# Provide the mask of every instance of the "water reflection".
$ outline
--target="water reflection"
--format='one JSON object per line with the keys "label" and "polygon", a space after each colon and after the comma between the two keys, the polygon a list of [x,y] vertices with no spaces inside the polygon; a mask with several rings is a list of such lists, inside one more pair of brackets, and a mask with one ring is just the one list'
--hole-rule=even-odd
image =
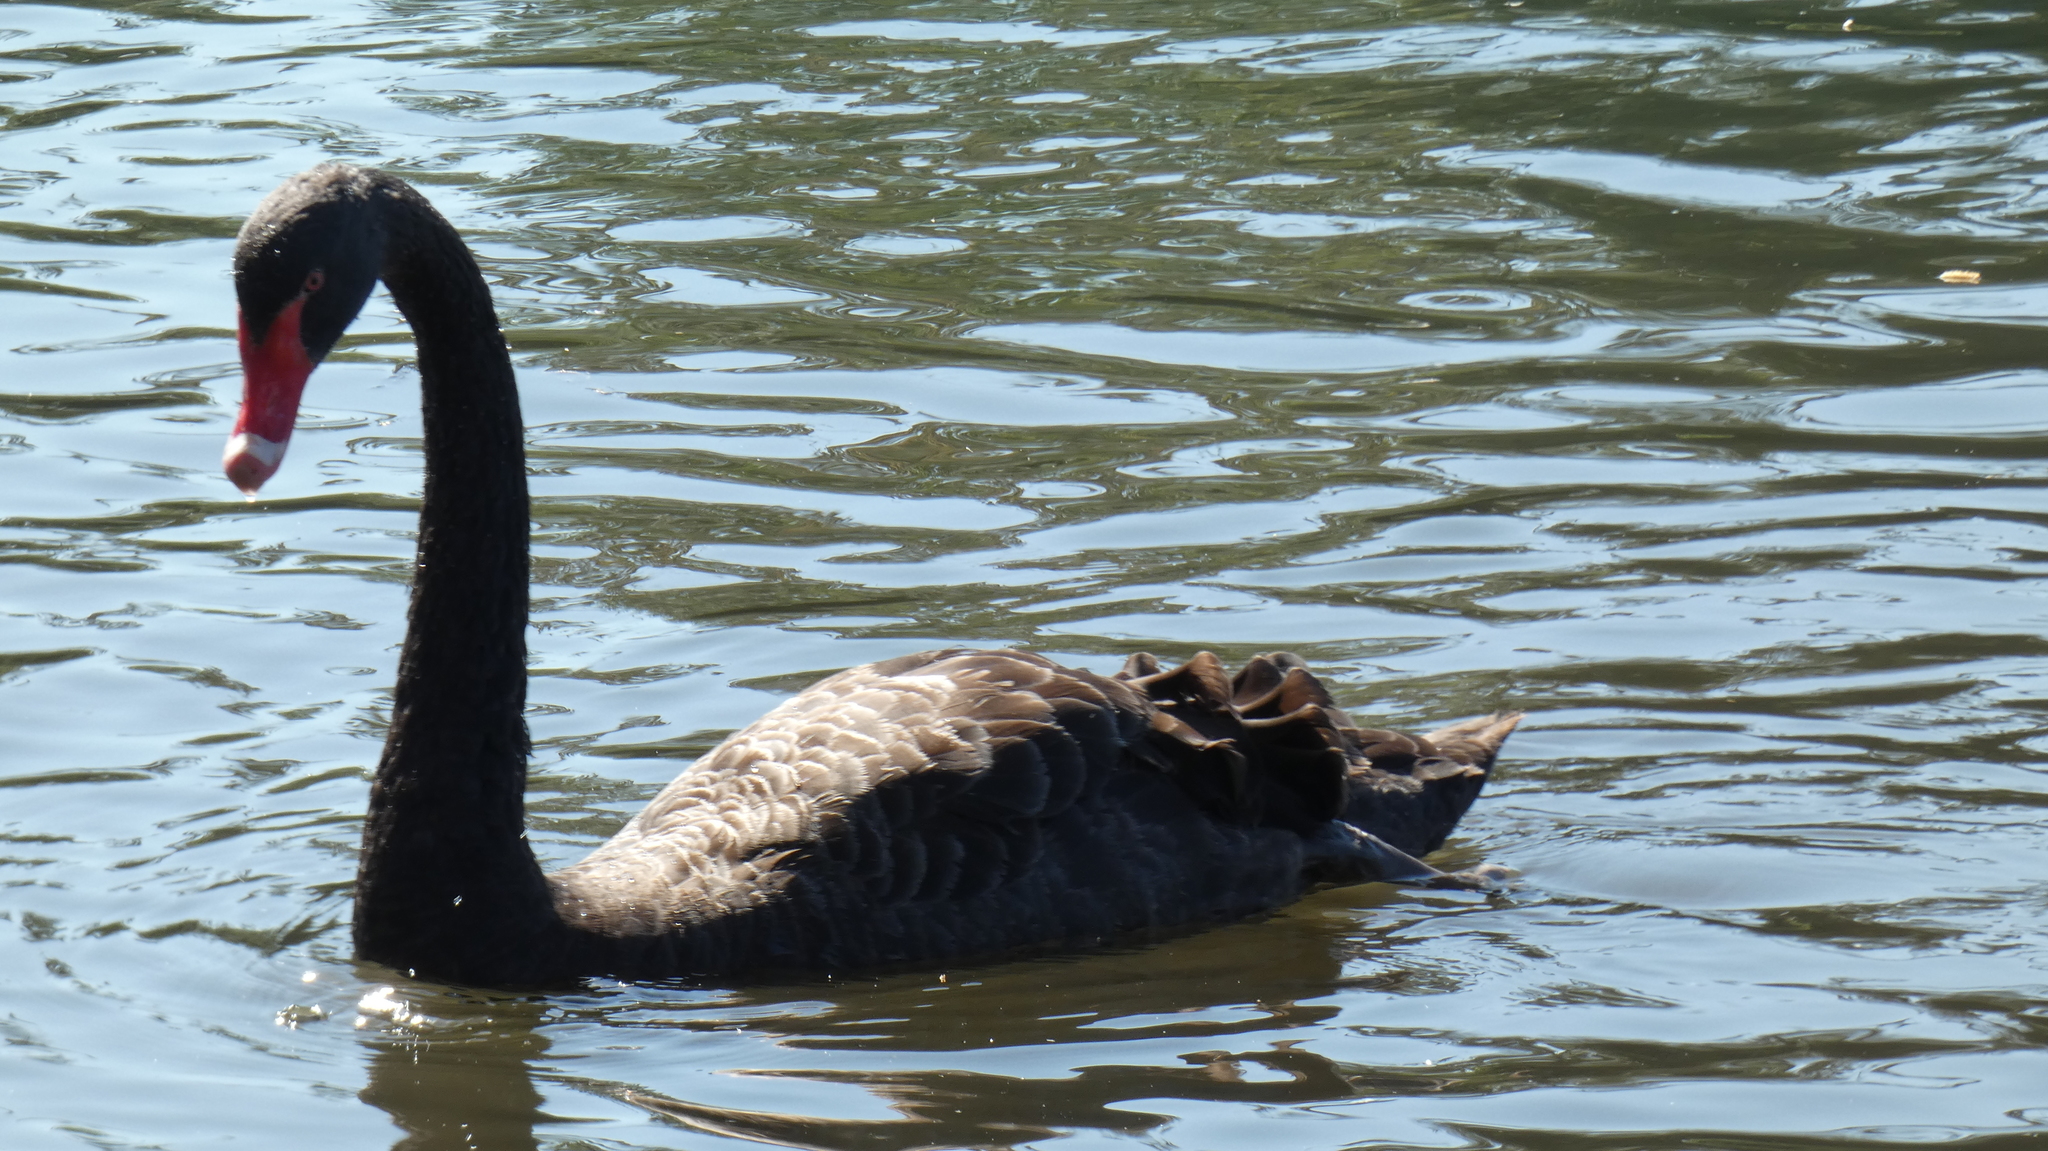
{"label": "water reflection", "polygon": [[[2042,1127],[2047,758],[2040,317],[2048,306],[2039,12],[1932,0],[1819,11],[1780,0],[1202,6],[943,3],[911,12],[577,0],[552,5],[148,1],[0,6],[0,741],[0,1145],[182,1146],[196,1130],[262,1145],[365,1147],[399,1127],[420,1144],[646,1148],[743,1138],[822,1146],[1148,1142],[1163,1147],[1828,1148],[1889,1145],[2032,1146]],[[1475,904],[1358,892],[1148,951],[826,987],[712,990],[607,987],[526,1003],[397,985],[448,1032],[347,1028],[363,986],[342,942],[365,773],[380,736],[418,480],[416,397],[400,320],[381,302],[315,383],[290,491],[245,505],[216,473],[235,377],[226,251],[241,214],[284,175],[333,155],[394,165],[425,185],[477,244],[522,370],[536,468],[535,843],[554,863],[580,856],[688,759],[822,671],[947,643],[1018,644],[1103,670],[1131,651],[1302,649],[1356,714],[1400,726],[1512,704],[1534,714],[1455,850],[1525,872],[1509,899]],[[274,1022],[308,990],[344,986],[299,1028]]]}
{"label": "water reflection", "polygon": [[[1347,988],[1416,993],[1433,982],[1374,962],[1375,938],[1349,935],[1326,896],[1276,920],[1193,935],[1154,947],[969,968],[731,991],[606,984],[578,997],[519,998],[399,981],[369,994],[360,1024],[370,1078],[360,1097],[385,1111],[406,1132],[395,1148],[536,1147],[535,1130],[564,1121],[548,1111],[535,1082],[623,1104],[692,1131],[818,1151],[1017,1146],[1082,1128],[1138,1136],[1172,1122],[1133,1103],[1149,1099],[1276,1105],[1336,1103],[1374,1092],[1442,1089],[1448,1081],[1423,1071],[1350,1066],[1268,1033],[1312,1029],[1340,1013],[1329,997]],[[785,1106],[733,1106],[701,1101],[659,1079],[664,1059],[738,1031],[769,1042],[776,1066],[717,1066],[717,1075],[750,1079],[747,1098],[786,1100]],[[1162,1056],[1144,1064],[1091,1062],[1091,1052],[1105,1042],[1151,1046]],[[909,1054],[911,1066],[834,1067],[836,1053]],[[552,1030],[583,1034],[573,1051],[550,1050]],[[584,1072],[592,1063],[632,1068],[628,1079]],[[855,1089],[856,1096],[790,1090],[798,1083]],[[867,1116],[805,1114],[820,1102]],[[1484,907],[1487,896],[1446,896],[1445,901]],[[631,1060],[604,1057],[608,1051],[633,1051]]]}
{"label": "water reflection", "polygon": [[439,987],[393,985],[391,998],[407,1004],[420,1015],[410,1023],[365,1015],[372,1026],[363,1032],[368,1058],[368,1082],[359,1095],[363,1101],[386,1112],[404,1133],[393,1145],[394,1151],[475,1151],[479,1148],[527,1151],[538,1147],[534,1128],[544,1119],[540,1096],[532,1081],[533,1066],[547,1051],[547,1042],[538,1029],[547,1009],[541,1000],[454,995]]}

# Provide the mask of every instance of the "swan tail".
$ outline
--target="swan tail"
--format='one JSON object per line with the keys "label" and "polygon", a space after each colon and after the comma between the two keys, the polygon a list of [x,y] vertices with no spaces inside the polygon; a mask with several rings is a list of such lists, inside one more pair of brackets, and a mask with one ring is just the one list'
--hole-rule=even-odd
{"label": "swan tail", "polygon": [[1348,780],[1348,802],[1342,819],[1360,829],[1417,856],[1437,850],[1482,790],[1503,743],[1524,717],[1504,712],[1464,720],[1419,737],[1383,730],[1347,729],[1344,733],[1354,750]]}

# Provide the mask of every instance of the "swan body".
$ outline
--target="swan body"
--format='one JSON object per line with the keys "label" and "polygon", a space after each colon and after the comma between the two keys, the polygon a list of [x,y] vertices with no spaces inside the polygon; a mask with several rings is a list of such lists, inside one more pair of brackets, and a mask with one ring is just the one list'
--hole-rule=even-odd
{"label": "swan body", "polygon": [[391,729],[373,783],[354,901],[357,957],[457,983],[528,987],[583,977],[762,976],[933,962],[1127,938],[1259,914],[1320,885],[1373,881],[1483,887],[1495,872],[1442,873],[1424,863],[1477,795],[1518,715],[1470,719],[1421,738],[1358,728],[1293,654],[1257,656],[1233,677],[1207,652],[1172,670],[1141,654],[1113,677],[1063,667],[1030,652],[944,649],[857,667],[822,680],[711,750],[581,863],[543,875],[524,835],[527,506],[518,395],[487,287],[459,236],[409,184],[380,172],[332,163],[294,177],[265,200],[242,231],[235,256],[246,392],[224,468],[251,497],[281,463],[303,384],[381,278],[416,332],[427,462],[411,611],[394,693]]}

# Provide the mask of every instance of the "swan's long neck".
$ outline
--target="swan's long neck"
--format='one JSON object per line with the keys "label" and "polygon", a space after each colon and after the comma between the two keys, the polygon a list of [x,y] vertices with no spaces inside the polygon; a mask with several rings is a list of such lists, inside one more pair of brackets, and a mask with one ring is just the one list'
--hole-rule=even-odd
{"label": "swan's long neck", "polygon": [[394,181],[377,189],[387,237],[382,278],[415,332],[424,417],[425,480],[409,624],[398,669],[389,734],[372,790],[356,893],[355,938],[357,957],[462,980],[476,958],[531,948],[553,922],[548,888],[525,838],[523,805],[528,741],[524,720],[529,521],[521,417],[512,368],[485,282],[456,231],[410,188]]}

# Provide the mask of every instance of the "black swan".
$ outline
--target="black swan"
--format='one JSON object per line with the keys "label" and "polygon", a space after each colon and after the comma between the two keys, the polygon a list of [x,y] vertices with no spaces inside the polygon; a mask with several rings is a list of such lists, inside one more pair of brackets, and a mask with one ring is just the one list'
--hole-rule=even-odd
{"label": "black swan", "polygon": [[526,839],[523,804],[528,740],[524,719],[529,524],[521,416],[512,368],[487,285],[459,234],[406,182],[377,171],[330,163],[294,177],[265,199],[241,230],[234,258],[246,395],[225,456],[226,474],[251,497],[280,464],[305,382],[381,278],[415,332],[423,404],[425,473],[409,623],[395,684],[389,732],[371,791],[354,902],[356,957],[453,983],[533,987],[587,977],[765,976],[918,964],[1144,936],[1273,910],[1318,885],[1381,881],[1481,888],[1498,872],[1442,873],[1415,858],[1438,848],[1482,786],[1517,715],[1469,719],[1422,738],[1356,728],[1294,654],[1255,657],[1232,679],[1207,652],[1170,671],[1141,654],[1110,678],[1019,651],[935,650],[854,668],[821,681],[703,756],[582,863],[544,875]]}

